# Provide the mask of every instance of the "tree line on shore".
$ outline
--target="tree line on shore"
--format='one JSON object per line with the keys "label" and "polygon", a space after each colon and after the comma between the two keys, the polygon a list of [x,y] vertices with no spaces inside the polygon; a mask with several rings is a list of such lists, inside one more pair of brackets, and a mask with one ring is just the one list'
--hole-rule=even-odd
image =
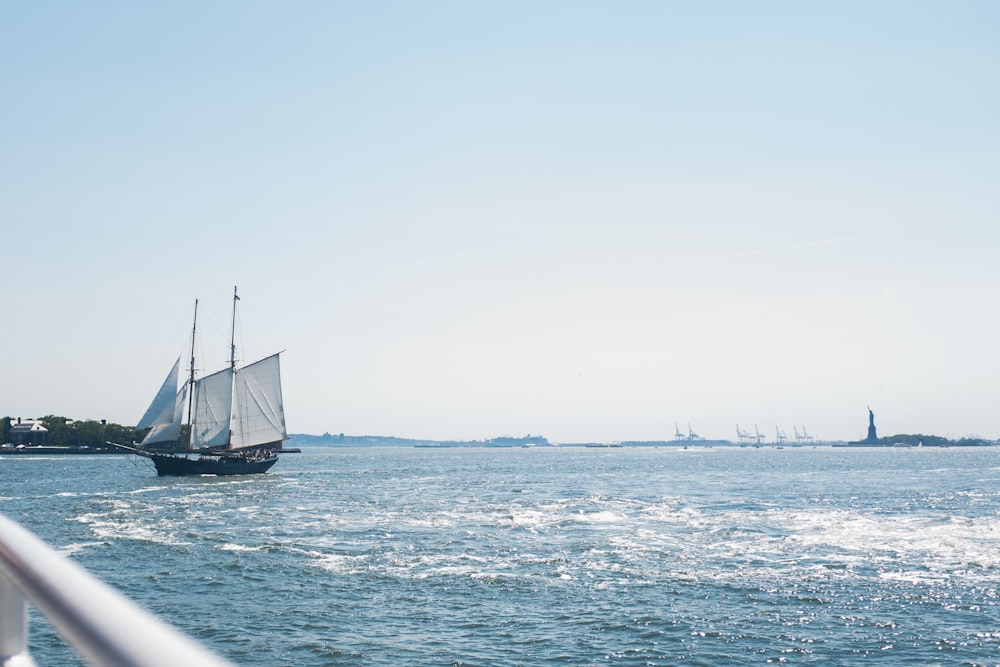
{"label": "tree line on shore", "polygon": [[[47,429],[43,443],[30,443],[58,447],[86,447],[95,448],[102,447],[108,442],[128,445],[135,441],[137,434],[135,428],[101,420],[73,420],[64,416],[48,415],[35,420]],[[6,443],[11,442],[11,430],[16,421],[9,417],[4,417],[0,422],[0,442]]]}

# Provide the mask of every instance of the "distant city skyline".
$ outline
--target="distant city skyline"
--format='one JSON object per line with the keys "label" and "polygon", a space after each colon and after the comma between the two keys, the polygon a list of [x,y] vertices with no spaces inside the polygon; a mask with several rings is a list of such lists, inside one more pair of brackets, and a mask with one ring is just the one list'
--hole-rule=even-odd
{"label": "distant city skyline", "polygon": [[698,3],[630,2],[463,3],[421,2],[259,4],[183,2],[149,6],[9,4],[0,9],[0,56],[7,65],[0,117],[0,205],[4,221],[6,294],[0,411],[16,419],[52,414],[135,424],[186,341],[194,298],[201,299],[203,369],[221,366],[228,357],[228,303],[234,284],[240,287],[244,359],[281,349],[288,430],[457,440],[540,433],[555,442],[672,439],[677,422],[709,438],[735,439],[736,425],[770,434],[803,426],[818,440],[864,439],[870,404],[880,432],[1000,438],[997,271],[1000,152],[1000,5],[992,2]]}

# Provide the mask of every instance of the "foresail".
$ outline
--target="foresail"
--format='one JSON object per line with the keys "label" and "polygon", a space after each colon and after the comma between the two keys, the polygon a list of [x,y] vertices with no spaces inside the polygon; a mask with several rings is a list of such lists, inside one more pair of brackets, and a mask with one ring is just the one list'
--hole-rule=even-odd
{"label": "foresail", "polygon": [[191,448],[215,447],[226,445],[229,440],[230,419],[232,408],[232,370],[228,368],[196,381],[191,429]]}
{"label": "foresail", "polygon": [[157,424],[152,427],[142,442],[143,446],[164,442],[168,442],[177,441],[180,437],[183,418],[184,407],[187,399],[188,391],[188,387],[186,383],[182,390],[176,394],[173,409],[172,421],[164,424]]}
{"label": "foresail", "polygon": [[159,425],[170,425],[174,419],[174,406],[175,398],[178,392],[179,358],[178,358],[147,410],[136,426],[136,429],[144,429]]}
{"label": "foresail", "polygon": [[234,449],[257,446],[287,439],[281,389],[279,355],[276,354],[238,370],[235,375],[234,384],[232,435],[230,447]]}

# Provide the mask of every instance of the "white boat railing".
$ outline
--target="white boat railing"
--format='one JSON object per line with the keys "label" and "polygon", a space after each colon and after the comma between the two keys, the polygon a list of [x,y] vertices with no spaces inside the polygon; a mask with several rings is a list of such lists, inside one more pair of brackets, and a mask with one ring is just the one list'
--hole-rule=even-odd
{"label": "white boat railing", "polygon": [[0,515],[0,667],[34,667],[35,663],[28,651],[28,604],[35,606],[87,663],[96,667],[223,667],[232,665],[168,624],[161,621],[57,552],[36,536],[15,522]]}

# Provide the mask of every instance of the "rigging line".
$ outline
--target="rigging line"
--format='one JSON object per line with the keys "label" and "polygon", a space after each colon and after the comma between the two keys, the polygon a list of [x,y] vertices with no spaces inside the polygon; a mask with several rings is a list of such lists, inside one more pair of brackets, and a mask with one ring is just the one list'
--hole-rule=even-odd
{"label": "rigging line", "polygon": [[[177,358],[179,349],[182,358],[184,357],[183,346],[180,342],[186,339],[189,328],[186,323],[190,318],[186,320],[180,319],[175,331],[170,337],[171,344],[165,347],[165,351],[154,367],[158,369],[166,365],[168,359],[172,366],[172,360]],[[165,373],[158,370],[146,380],[145,386],[138,392],[133,392],[133,400],[126,414],[135,415],[144,402],[148,401],[147,397],[155,392],[154,387],[158,387]],[[138,418],[131,418],[133,423],[137,423]]]}

